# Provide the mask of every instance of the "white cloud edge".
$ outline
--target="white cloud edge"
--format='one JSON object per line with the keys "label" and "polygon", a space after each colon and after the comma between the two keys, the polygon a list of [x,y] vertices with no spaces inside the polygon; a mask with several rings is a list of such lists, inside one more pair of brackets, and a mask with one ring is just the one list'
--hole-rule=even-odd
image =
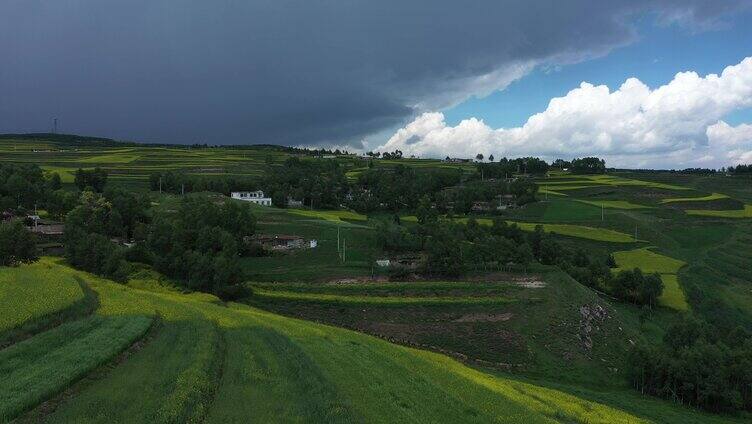
{"label": "white cloud edge", "polygon": [[549,158],[594,155],[606,157],[611,165],[630,167],[659,167],[678,168],[694,166],[724,166],[752,161],[752,125],[741,124],[733,128],[721,119],[730,112],[752,106],[752,57],[747,57],[737,64],[726,67],[720,75],[711,74],[701,77],[695,72],[678,72],[668,84],[652,89],[636,78],[629,78],[616,90],[612,91],[605,85],[596,86],[585,82],[562,97],[552,98],[545,111],[531,115],[522,127],[493,129],[477,118],[468,118],[453,126],[448,127],[441,112],[425,112],[396,132],[375,150],[383,151],[402,150],[405,154],[426,157],[474,157],[476,153],[493,154],[497,157],[531,155]]}

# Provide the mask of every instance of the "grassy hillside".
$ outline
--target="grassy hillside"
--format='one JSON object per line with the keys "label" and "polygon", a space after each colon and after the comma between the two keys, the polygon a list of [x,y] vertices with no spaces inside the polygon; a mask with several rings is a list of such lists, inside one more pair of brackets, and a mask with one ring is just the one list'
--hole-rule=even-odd
{"label": "grassy hillside", "polygon": [[[72,321],[0,351],[2,365],[25,379],[2,379],[0,409],[5,420],[21,414],[20,422],[249,422],[363,422],[518,422],[522,420],[533,422],[725,422],[731,418],[713,417],[626,392],[617,396],[622,400],[612,407],[602,400],[614,397],[614,393],[582,392],[575,395],[564,390],[470,368],[446,356],[399,346],[355,332],[287,318],[242,305],[221,305],[213,296],[147,292],[126,287],[71,270],[61,264],[51,264],[55,271],[78,275],[98,294],[100,305],[92,317]],[[141,337],[141,342],[104,368],[96,368]],[[32,408],[46,399],[44,407]],[[0,275],[11,271],[0,267]]]}

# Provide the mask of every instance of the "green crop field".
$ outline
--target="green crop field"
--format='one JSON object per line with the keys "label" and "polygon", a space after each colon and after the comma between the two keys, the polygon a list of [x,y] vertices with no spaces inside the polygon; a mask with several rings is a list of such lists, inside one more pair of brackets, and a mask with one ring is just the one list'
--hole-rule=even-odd
{"label": "green crop field", "polygon": [[[55,264],[56,272],[76,274],[97,293],[101,303],[93,317],[73,321],[0,351],[0,368],[18,378],[3,379],[0,409],[5,419],[20,416],[19,421],[76,422],[241,422],[252,421],[377,422],[449,421],[454,422],[551,422],[555,421],[598,422],[721,422],[725,420],[625,392],[608,394],[592,392],[570,393],[563,389],[517,380],[512,376],[473,369],[443,355],[394,345],[356,332],[288,318],[238,304],[222,306],[211,296],[148,292],[119,285]],[[146,334],[150,325],[153,329],[138,349],[133,349],[118,362],[77,383],[82,377]],[[35,408],[41,401],[53,399],[55,408]],[[626,396],[614,406],[598,400],[617,397]]]}
{"label": "green crop field", "polygon": [[669,198],[661,200],[661,203],[667,203],[686,202],[705,201],[709,201],[723,199],[730,197],[723,194],[717,193],[713,193],[707,196],[693,197]]}
{"label": "green crop field", "polygon": [[355,212],[344,210],[330,210],[326,211],[320,210],[292,209],[287,209],[288,213],[301,216],[325,220],[338,223],[344,223],[347,221],[363,221],[368,220],[366,216]]}
{"label": "green crop field", "polygon": [[688,305],[683,290],[679,284],[677,274],[682,267],[686,265],[685,262],[651,251],[648,247],[633,250],[613,252],[613,254],[619,269],[631,269],[639,267],[645,273],[659,273],[664,284],[664,291],[659,301],[662,305],[679,310],[688,310]]}
{"label": "green crop field", "polygon": [[699,216],[711,217],[724,218],[752,218],[752,205],[744,205],[744,209],[732,210],[687,210],[686,213],[690,215]]}
{"label": "green crop field", "polygon": [[9,268],[4,272],[0,274],[0,346],[3,342],[18,336],[21,333],[39,330],[59,319],[79,313],[84,313],[87,307],[86,303],[90,301],[74,276],[66,272],[60,273],[50,260],[43,260],[34,264],[19,268]]}
{"label": "green crop field", "polygon": [[413,297],[401,295],[399,296],[365,296],[349,295],[345,296],[341,295],[320,293],[301,293],[292,291],[268,290],[256,289],[253,294],[262,298],[271,298],[295,301],[304,301],[338,303],[369,304],[394,305],[441,305],[464,304],[503,304],[511,302],[513,300],[502,297],[489,297],[471,296],[461,297],[451,296],[443,297],[427,296]]}
{"label": "green crop field", "polygon": [[599,200],[595,201],[587,200],[578,200],[578,201],[600,207],[611,209],[639,209],[648,208],[649,206],[631,203],[627,201],[619,200]]}

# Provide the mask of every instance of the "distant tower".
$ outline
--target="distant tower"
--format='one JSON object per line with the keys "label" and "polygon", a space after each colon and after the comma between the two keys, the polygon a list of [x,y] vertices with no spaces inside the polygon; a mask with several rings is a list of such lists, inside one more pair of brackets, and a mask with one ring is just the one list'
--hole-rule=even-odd
{"label": "distant tower", "polygon": [[55,116],[55,118],[53,118],[53,133],[56,134],[57,132],[58,120]]}

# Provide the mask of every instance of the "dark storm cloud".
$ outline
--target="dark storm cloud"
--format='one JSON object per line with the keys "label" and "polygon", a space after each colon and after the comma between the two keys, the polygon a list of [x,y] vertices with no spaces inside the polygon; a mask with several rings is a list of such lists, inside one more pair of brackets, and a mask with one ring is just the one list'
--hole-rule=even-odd
{"label": "dark storm cloud", "polygon": [[139,140],[187,143],[274,143],[295,144],[340,143],[358,144],[362,136],[399,124],[418,108],[446,106],[467,96],[499,87],[536,64],[574,61],[600,54],[635,38],[629,21],[639,14],[652,13],[659,20],[706,28],[740,5],[735,1],[505,1],[300,1],[272,0],[258,1],[138,0],[134,1],[74,0],[43,1],[7,0],[0,5],[0,132],[48,131],[52,117],[59,117],[63,131]]}

